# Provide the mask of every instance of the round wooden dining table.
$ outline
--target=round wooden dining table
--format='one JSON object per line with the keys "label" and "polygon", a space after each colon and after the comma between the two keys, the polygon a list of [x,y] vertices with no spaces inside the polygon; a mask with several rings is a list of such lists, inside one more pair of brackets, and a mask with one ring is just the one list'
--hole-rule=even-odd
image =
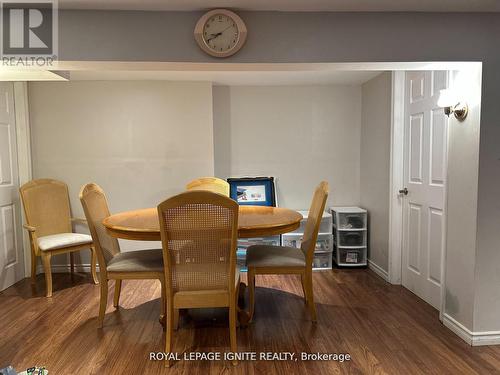
{"label": "round wooden dining table", "polygon": [[[277,235],[289,232],[298,228],[303,217],[300,213],[290,209],[264,206],[239,206],[238,225],[238,238],[248,238]],[[158,213],[156,208],[146,208],[118,213],[110,216],[103,220],[103,224],[106,228],[108,234],[116,238],[131,240],[152,241],[161,241],[161,237],[159,225]],[[238,306],[238,321],[241,326],[246,326],[249,321],[249,313],[243,310],[242,306]],[[245,293],[245,284],[241,281],[239,291],[241,298]],[[162,316],[159,321],[164,325],[164,317]]]}
{"label": "round wooden dining table", "polygon": [[[261,206],[239,206],[238,229],[238,238],[248,238],[277,235],[289,232],[298,228],[302,219],[302,215],[294,210],[284,208]],[[160,241],[161,239],[157,209],[155,208],[146,208],[118,213],[110,216],[103,220],[103,224],[106,228],[108,234],[116,238],[132,240],[153,241]]]}

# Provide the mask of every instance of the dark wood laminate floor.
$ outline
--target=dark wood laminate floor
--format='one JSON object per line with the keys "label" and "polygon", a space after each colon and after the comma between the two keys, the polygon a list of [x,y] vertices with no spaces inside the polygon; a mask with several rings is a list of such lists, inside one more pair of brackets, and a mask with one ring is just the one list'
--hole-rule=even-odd
{"label": "dark wood laminate floor", "polygon": [[[352,360],[344,363],[333,362],[273,361],[241,362],[234,369],[229,362],[181,361],[168,370],[161,362],[149,361],[149,353],[163,351],[163,330],[158,322],[160,285],[153,281],[124,281],[120,310],[115,310],[109,301],[104,330],[97,329],[96,318],[98,312],[99,286],[90,284],[88,275],[55,274],[54,279],[54,297],[45,299],[43,275],[39,275],[34,291],[27,278],[0,294],[0,366],[10,364],[19,369],[36,364],[46,366],[52,375],[79,374],[216,374],[224,373],[259,374],[500,374],[500,347],[470,347],[441,324],[438,319],[438,312],[403,288],[389,285],[368,270],[334,270],[314,273],[314,286],[318,315],[318,324],[311,323],[303,302],[300,283],[297,277],[258,277],[257,282],[255,322],[247,328],[238,330],[239,351],[350,353]],[[182,321],[180,330],[175,333],[175,347],[177,351],[228,352],[229,342],[225,309],[190,312]]]}

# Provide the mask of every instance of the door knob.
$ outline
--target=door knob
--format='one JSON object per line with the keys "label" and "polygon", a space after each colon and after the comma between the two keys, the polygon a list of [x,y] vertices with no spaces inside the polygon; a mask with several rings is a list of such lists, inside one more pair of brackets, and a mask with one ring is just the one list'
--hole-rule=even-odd
{"label": "door knob", "polygon": [[399,189],[399,194],[402,195],[406,195],[404,196],[408,195],[409,192],[407,188],[406,187],[404,188],[400,190]]}

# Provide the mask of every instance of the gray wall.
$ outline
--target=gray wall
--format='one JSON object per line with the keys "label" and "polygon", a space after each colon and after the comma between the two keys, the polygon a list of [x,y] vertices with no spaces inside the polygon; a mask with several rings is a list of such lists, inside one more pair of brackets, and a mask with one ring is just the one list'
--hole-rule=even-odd
{"label": "gray wall", "polygon": [[[462,305],[475,306],[477,320],[458,320],[470,329],[500,331],[500,273],[498,269],[500,262],[500,203],[498,197],[498,187],[500,183],[500,134],[497,110],[500,97],[500,50],[497,46],[500,39],[500,14],[428,13],[306,13],[240,12],[250,31],[247,44],[238,54],[223,62],[342,62],[411,61],[483,61],[483,73],[479,167],[479,187],[477,245],[467,249],[470,255],[475,254],[477,263],[476,277],[462,279],[456,290],[467,288],[466,294],[460,296]],[[191,61],[206,62],[222,62],[202,54],[192,38],[194,24],[201,13],[145,12],[63,11],[60,18],[60,58],[67,60]],[[466,260],[456,261],[457,273],[470,271],[471,263]],[[476,175],[463,174],[461,182],[477,185]],[[471,288],[479,291],[477,301],[470,297]]]}
{"label": "gray wall", "polygon": [[[76,11],[66,10],[61,12],[59,23],[60,59],[65,60],[94,60],[230,62],[313,62],[412,61],[481,60],[485,58],[498,58],[498,52],[490,46],[495,45],[500,28],[500,14],[422,13],[325,13],[239,12],[247,25],[249,32],[246,44],[235,56],[222,60],[210,57],[200,50],[193,38],[193,30],[197,20],[204,12]],[[462,37],[460,45],[449,42],[458,36]]]}
{"label": "gray wall", "polygon": [[316,85],[312,86],[253,86],[213,87],[215,169],[216,175],[223,178],[262,175],[274,176],[277,180],[278,205],[302,210],[309,208],[314,189],[321,180],[330,181],[330,192],[328,205],[359,205],[360,134],[361,118],[361,85],[350,86],[336,85]]}
{"label": "gray wall", "polygon": [[370,80],[362,85],[362,107],[360,161],[360,198],[361,206],[369,211],[369,260],[388,272],[389,217],[390,167],[391,133],[391,84],[392,80],[390,72],[385,72]]}

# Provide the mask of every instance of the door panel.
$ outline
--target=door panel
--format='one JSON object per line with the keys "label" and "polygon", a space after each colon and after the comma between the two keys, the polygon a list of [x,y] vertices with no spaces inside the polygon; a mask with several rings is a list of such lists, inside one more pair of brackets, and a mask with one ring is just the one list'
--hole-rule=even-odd
{"label": "door panel", "polygon": [[0,185],[10,185],[12,182],[12,164],[11,135],[11,124],[7,123],[0,123]]}
{"label": "door panel", "polygon": [[423,156],[422,153],[423,131],[423,112],[418,114],[410,116],[410,153],[409,158],[410,177],[410,181],[414,183],[422,183],[422,160]]}
{"label": "door panel", "polygon": [[430,129],[431,133],[430,160],[430,183],[434,185],[443,186],[446,172],[446,147],[442,146],[446,144],[447,132],[447,119],[442,108],[432,110]]}
{"label": "door panel", "polygon": [[403,197],[403,245],[402,282],[404,286],[439,310],[441,304],[442,256],[444,249],[444,201],[446,178],[448,125],[448,120],[442,108],[437,107],[439,91],[448,86],[448,72],[442,71],[406,72],[406,79],[404,166],[404,180],[409,194]]}
{"label": "door panel", "polygon": [[431,95],[435,95],[439,94],[439,91],[447,88],[448,86],[448,72],[446,71],[433,71],[432,73],[431,71],[432,86],[432,90]]}
{"label": "door panel", "polygon": [[9,267],[17,263],[18,258],[16,248],[15,221],[14,205],[9,205],[1,208],[0,221],[0,227],[3,233],[3,240],[0,246],[2,248],[5,262],[5,267]]}
{"label": "door panel", "polygon": [[429,273],[429,280],[440,286],[441,284],[441,257],[444,251],[443,246],[443,212],[442,210],[430,207],[429,210],[429,261],[428,265]]}
{"label": "door panel", "polygon": [[422,219],[421,214],[421,207],[418,205],[410,203],[408,209],[409,210],[408,215],[408,228],[407,232],[409,241],[408,242],[409,249],[408,258],[408,269],[419,275],[420,275],[420,258],[421,224]]}
{"label": "door panel", "polygon": [[414,72],[413,71],[411,80],[409,81],[410,93],[411,91],[410,99],[410,103],[414,103],[424,99],[424,72]]}
{"label": "door panel", "polygon": [[13,91],[13,84],[9,82],[0,82],[0,290],[7,288],[24,277],[24,272],[22,246],[18,177],[17,151]]}

